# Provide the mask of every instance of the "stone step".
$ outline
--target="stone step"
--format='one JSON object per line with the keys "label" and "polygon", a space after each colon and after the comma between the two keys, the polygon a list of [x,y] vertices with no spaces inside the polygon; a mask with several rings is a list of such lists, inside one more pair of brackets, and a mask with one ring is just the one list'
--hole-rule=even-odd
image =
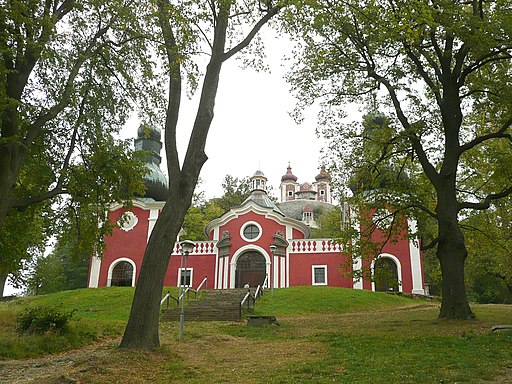
{"label": "stone step", "polygon": [[[212,290],[204,292],[200,300],[192,300],[186,301],[184,312],[185,321],[240,321],[240,303],[247,293],[247,289],[231,289],[229,290]],[[176,307],[171,307],[163,310],[161,317],[161,321],[179,321],[180,308]]]}

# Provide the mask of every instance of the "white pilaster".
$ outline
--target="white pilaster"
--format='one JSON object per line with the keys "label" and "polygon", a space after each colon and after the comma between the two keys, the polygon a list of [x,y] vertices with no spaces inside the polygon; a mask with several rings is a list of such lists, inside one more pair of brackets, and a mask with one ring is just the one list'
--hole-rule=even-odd
{"label": "white pilaster", "polygon": [[147,242],[148,242],[151,234],[159,215],[159,210],[157,209],[151,209],[149,215],[148,221],[149,221],[147,238]]}
{"label": "white pilaster", "polygon": [[[353,288],[362,290],[363,288],[363,281],[362,276],[360,276],[360,273],[356,273],[359,277],[353,277]],[[362,270],[362,260],[359,256],[353,265],[353,272],[361,272]]]}
{"label": "white pilaster", "polygon": [[102,259],[93,255],[91,262],[90,271],[89,282],[88,287],[91,288],[97,288],[99,283],[99,277]]}
{"label": "white pilaster", "polygon": [[[415,237],[410,239],[409,242],[410,257],[412,280],[412,293],[424,295],[425,291],[423,287],[423,283],[421,263],[421,255],[419,247],[419,239]],[[417,224],[416,220],[412,219],[408,219],[409,233],[414,235],[417,231]]]}

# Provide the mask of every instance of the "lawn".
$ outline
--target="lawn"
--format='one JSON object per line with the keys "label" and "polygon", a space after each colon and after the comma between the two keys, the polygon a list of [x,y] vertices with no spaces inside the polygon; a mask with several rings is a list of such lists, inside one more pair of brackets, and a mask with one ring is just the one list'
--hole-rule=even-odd
{"label": "lawn", "polygon": [[[512,305],[473,305],[477,321],[436,321],[439,303],[385,294],[326,287],[275,289],[274,295],[266,294],[256,305],[256,315],[276,315],[280,326],[248,327],[244,321],[239,323],[211,322],[185,322],[185,340],[177,342],[178,323],[162,323],[160,329],[162,347],[155,352],[125,351],[116,348],[128,314],[132,291],[125,288],[110,288],[70,292],[0,305],[1,343],[9,333],[14,312],[34,303],[61,304],[76,309],[74,327],[84,330],[95,324],[90,333],[94,337],[84,343],[96,342],[95,346],[44,359],[50,370],[28,373],[22,361],[0,361],[0,383],[3,377],[12,382],[16,375],[7,373],[17,367],[37,383],[44,377],[68,377],[83,383],[325,383],[467,383],[512,382],[512,335],[511,331],[491,332],[492,325],[512,323]],[[48,338],[65,336],[47,335]]]}

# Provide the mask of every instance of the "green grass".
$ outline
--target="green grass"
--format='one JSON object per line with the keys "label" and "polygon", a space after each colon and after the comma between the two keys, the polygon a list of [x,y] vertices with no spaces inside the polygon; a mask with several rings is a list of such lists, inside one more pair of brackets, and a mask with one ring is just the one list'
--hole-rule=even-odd
{"label": "green grass", "polygon": [[[162,347],[152,353],[118,350],[116,338],[108,347],[94,348],[94,353],[85,351],[83,356],[73,358],[74,364],[68,367],[56,366],[49,372],[56,376],[65,374],[86,383],[116,383],[121,377],[123,383],[327,383],[453,383],[512,382],[512,331],[491,333],[493,324],[512,324],[512,305],[472,305],[477,321],[437,321],[439,303],[393,295],[326,287],[295,287],[275,290],[272,296],[269,291],[257,302],[255,315],[276,315],[281,326],[250,327],[244,322],[185,322],[185,341],[177,342],[178,323],[162,323],[160,329]],[[123,331],[133,293],[132,288],[105,288],[66,292],[0,304],[0,354],[5,358],[21,358],[51,353],[83,345],[102,338],[119,336]],[[13,315],[20,309],[36,304],[61,305],[67,309],[76,309],[72,335],[17,336],[10,327],[14,326]],[[46,343],[46,350],[39,346]]]}
{"label": "green grass", "polygon": [[[134,291],[132,287],[108,287],[110,288],[86,289],[59,292],[47,295],[23,297],[11,302],[0,303],[0,359],[12,358],[19,359],[57,353],[67,350],[80,347],[101,339],[119,337],[124,330],[129,314]],[[68,332],[62,334],[30,335],[18,335],[15,330],[15,320],[19,313],[32,306],[43,306],[58,307],[66,311],[74,311]],[[176,296],[175,287],[164,289],[164,295],[169,289]]]}
{"label": "green grass", "polygon": [[292,287],[284,289],[275,289],[273,296],[270,291],[266,291],[263,297],[259,300],[255,309],[255,315],[287,315],[292,314],[301,315],[305,315],[317,313],[345,313],[365,311],[371,311],[400,306],[417,304],[418,301],[403,296],[386,294],[386,293],[331,287],[320,287]]}

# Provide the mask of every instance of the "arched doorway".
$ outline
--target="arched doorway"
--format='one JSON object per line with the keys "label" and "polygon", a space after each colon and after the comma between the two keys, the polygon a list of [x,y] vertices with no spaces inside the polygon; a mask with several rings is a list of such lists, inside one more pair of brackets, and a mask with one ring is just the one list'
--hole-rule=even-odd
{"label": "arched doorway", "polygon": [[131,263],[126,261],[121,261],[116,264],[112,270],[111,282],[111,286],[132,286],[133,278],[133,267]]}
{"label": "arched doorway", "polygon": [[249,251],[244,253],[238,258],[236,266],[235,287],[240,288],[245,286],[245,284],[249,284],[252,288],[262,284],[265,278],[266,270],[266,264],[265,257],[260,253],[256,251]]}
{"label": "arched doorway", "polygon": [[399,290],[399,281],[397,263],[396,265],[395,261],[388,257],[380,257],[375,261],[374,266],[373,276],[375,287],[375,291],[398,292]]}

